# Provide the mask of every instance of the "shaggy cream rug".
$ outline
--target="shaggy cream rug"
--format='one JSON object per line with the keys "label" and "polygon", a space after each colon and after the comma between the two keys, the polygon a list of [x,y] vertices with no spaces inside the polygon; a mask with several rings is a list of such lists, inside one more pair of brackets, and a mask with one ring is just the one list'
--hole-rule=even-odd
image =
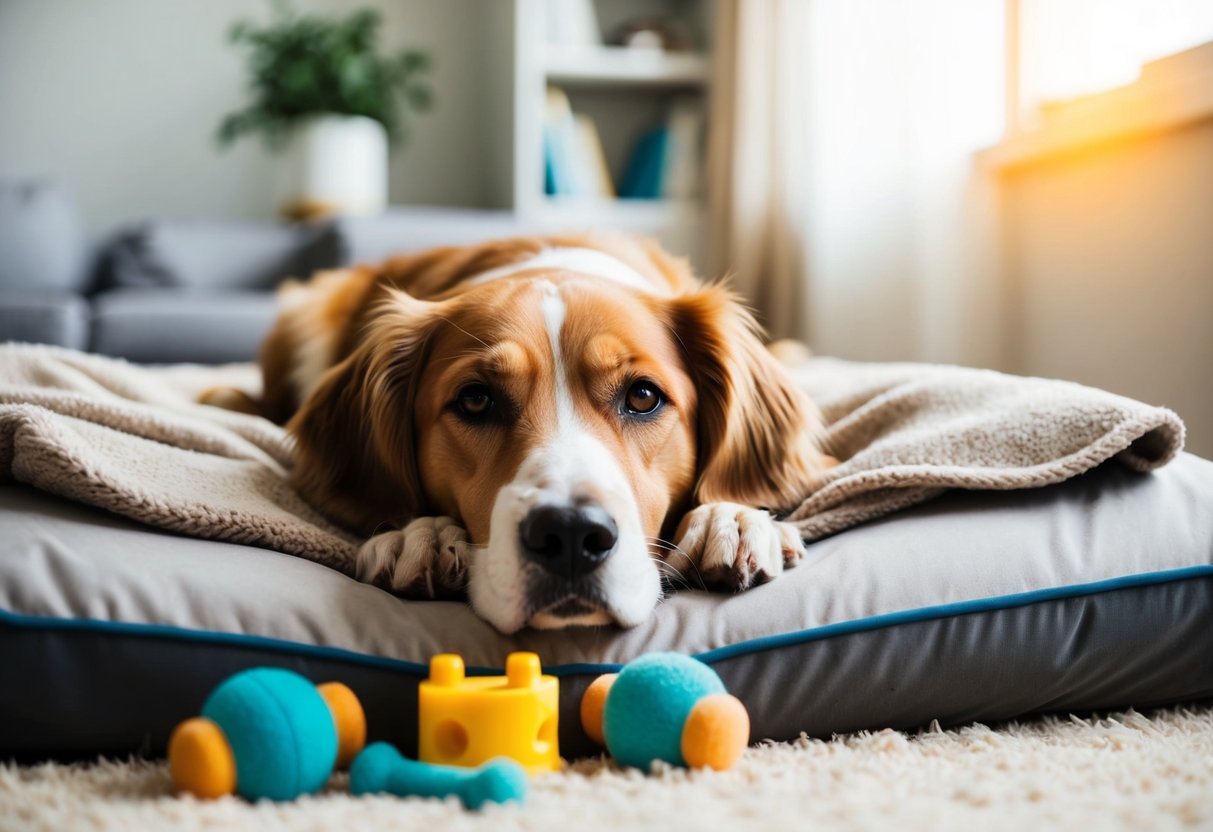
{"label": "shaggy cream rug", "polygon": [[279,829],[304,830],[571,830],[787,829],[1008,830],[1036,832],[1042,829],[1213,829],[1213,704],[1140,712],[1129,711],[1098,719],[1050,717],[992,727],[974,725],[944,732],[936,728],[911,734],[887,731],[755,746],[734,770],[723,773],[663,769],[651,776],[618,769],[600,758],[580,761],[561,773],[536,779],[527,806],[492,806],[480,813],[467,813],[454,801],[353,798],[344,793],[344,777],[335,777],[325,793],[286,804],[251,804],[232,798],[207,803],[173,796],[165,764],[140,761],[78,765],[0,766],[0,830],[8,830]]}

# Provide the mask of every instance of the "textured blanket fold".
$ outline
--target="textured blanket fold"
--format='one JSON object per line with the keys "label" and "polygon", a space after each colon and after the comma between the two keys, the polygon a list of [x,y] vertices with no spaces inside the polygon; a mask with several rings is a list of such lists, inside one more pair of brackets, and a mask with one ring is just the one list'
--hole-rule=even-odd
{"label": "textured blanket fold", "polygon": [[[15,480],[164,529],[195,536],[257,545],[307,557],[348,571],[359,539],[325,520],[293,491],[287,481],[293,450],[286,432],[266,420],[196,404],[193,398],[204,388],[221,383],[255,391],[259,381],[252,366],[147,368],[108,358],[44,346],[0,345],[0,481]],[[792,370],[797,380],[821,406],[827,425],[825,448],[843,462],[820,479],[790,516],[808,539],[816,539],[938,495],[948,488],[1003,489],[1035,487],[1060,482],[1112,458],[1143,473],[1166,463],[1182,449],[1184,426],[1174,412],[1075,384],[950,367],[907,364],[872,365],[816,358]]]}
{"label": "textured blanket fold", "polygon": [[1170,410],[1073,383],[948,366],[913,364],[863,364],[815,358],[791,370],[795,379],[820,405],[827,427],[823,442],[826,450],[843,462],[825,474],[790,516],[810,541],[938,495],[949,488],[1002,490],[1038,487],[1061,482],[1111,459],[1143,473],[1164,465],[1182,450],[1185,430],[1181,419]]}

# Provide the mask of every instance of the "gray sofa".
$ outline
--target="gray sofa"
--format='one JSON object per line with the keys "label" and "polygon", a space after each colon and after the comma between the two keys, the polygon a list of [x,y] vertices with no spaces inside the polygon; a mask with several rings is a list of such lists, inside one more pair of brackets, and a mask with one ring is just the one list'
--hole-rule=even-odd
{"label": "gray sofa", "polygon": [[510,213],[447,208],[403,208],[370,218],[341,218],[320,224],[292,225],[246,221],[151,220],[100,241],[87,239],[71,194],[53,182],[0,181],[0,341],[47,343],[116,356],[143,363],[219,363],[252,359],[275,314],[274,289],[286,277],[304,277],[319,269],[380,260],[391,254],[518,233],[524,230]]}

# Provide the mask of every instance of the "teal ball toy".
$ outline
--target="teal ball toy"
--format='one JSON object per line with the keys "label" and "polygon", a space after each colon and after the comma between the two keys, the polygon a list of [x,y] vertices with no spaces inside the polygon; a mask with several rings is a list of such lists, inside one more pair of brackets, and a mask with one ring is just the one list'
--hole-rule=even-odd
{"label": "teal ball toy", "polygon": [[405,758],[390,744],[379,742],[368,746],[354,761],[350,770],[350,790],[353,795],[388,793],[399,796],[438,797],[457,796],[467,808],[475,810],[487,803],[524,802],[528,788],[527,774],[519,764],[509,758],[498,758],[487,762],[474,770],[426,763]]}
{"label": "teal ball toy", "polygon": [[589,737],[607,748],[620,764],[648,770],[657,759],[676,766],[727,770],[741,758],[749,741],[750,723],[744,703],[727,693],[722,680],[708,665],[678,653],[652,653],[633,660],[617,674],[605,674],[590,684],[582,698],[580,712],[582,725]]}
{"label": "teal ball toy", "polygon": [[237,673],[218,685],[204,702],[200,716],[185,720],[175,728],[169,743],[170,774],[178,789],[206,799],[234,793],[250,799],[288,800],[321,789],[336,765],[346,765],[365,745],[366,724],[363,709],[352,689],[336,681],[317,686],[295,672],[274,668],[256,668]]}
{"label": "teal ball toy", "polygon": [[200,714],[220,725],[229,741],[239,774],[238,792],[249,799],[289,800],[322,787],[332,771],[337,756],[338,740],[331,713],[314,685],[297,673],[273,668],[260,668],[236,674],[217,687],[207,699]]}
{"label": "teal ball toy", "polygon": [[648,769],[654,760],[662,760],[673,765],[687,766],[681,748],[683,727],[696,703],[705,696],[725,692],[725,687],[717,674],[707,664],[677,653],[652,653],[632,661],[621,670],[610,689],[603,715],[603,731],[609,752],[622,764]]}

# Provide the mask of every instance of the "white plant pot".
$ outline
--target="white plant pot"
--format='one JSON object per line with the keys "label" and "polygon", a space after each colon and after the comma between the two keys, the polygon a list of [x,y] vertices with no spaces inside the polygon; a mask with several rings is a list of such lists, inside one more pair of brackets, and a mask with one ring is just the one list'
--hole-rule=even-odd
{"label": "white plant pot", "polygon": [[321,115],[308,120],[293,130],[283,155],[281,196],[284,214],[298,218],[307,218],[337,213],[350,214],[373,214],[381,212],[387,205],[388,167],[388,145],[386,131],[380,122],[363,116]]}

